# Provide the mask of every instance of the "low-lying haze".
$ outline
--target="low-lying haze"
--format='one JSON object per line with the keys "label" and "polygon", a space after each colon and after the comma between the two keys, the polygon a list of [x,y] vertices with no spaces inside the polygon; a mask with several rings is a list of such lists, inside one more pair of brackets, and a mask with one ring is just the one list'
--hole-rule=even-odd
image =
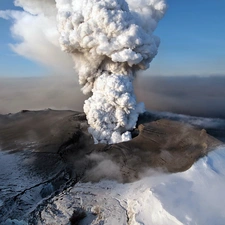
{"label": "low-lying haze", "polygon": [[[160,77],[153,76],[141,75],[137,77],[135,84],[135,90],[138,100],[144,102],[147,110],[166,111],[196,116],[211,117],[225,118],[225,106],[224,102],[225,96],[225,77],[220,76],[216,77]],[[58,77],[52,76],[31,78],[0,78],[0,114],[14,113],[24,109],[31,109],[35,110],[47,108],[64,109],[69,109],[83,111],[83,102],[87,96],[84,96],[81,92],[76,76],[69,77],[69,76]]]}

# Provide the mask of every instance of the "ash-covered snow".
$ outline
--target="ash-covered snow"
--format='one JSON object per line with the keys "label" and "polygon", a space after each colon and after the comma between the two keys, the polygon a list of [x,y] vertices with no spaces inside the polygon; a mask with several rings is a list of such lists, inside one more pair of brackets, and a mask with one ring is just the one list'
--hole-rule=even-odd
{"label": "ash-covered snow", "polygon": [[145,225],[155,224],[160,225],[196,224],[203,225],[223,225],[225,220],[225,197],[224,193],[225,187],[225,146],[221,146],[207,156],[201,159],[191,167],[188,171],[174,174],[163,174],[148,170],[141,180],[133,183],[124,184],[120,184],[114,181],[102,181],[98,183],[78,183],[72,189],[57,196],[51,202],[41,213],[41,217],[45,224],[68,224],[68,218],[72,215],[74,207],[83,207],[88,216],[79,224],[103,224],[112,225],[116,224]]}

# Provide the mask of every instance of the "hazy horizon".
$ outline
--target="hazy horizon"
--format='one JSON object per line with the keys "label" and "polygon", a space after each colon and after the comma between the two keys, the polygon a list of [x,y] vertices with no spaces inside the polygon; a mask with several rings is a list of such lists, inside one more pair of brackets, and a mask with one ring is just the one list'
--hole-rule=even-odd
{"label": "hazy horizon", "polygon": [[[225,77],[221,76],[202,77],[194,76],[179,77],[177,76],[154,76],[140,75],[136,77],[134,84],[138,102],[143,101],[147,110],[160,111],[166,111],[194,116],[220,118],[225,118],[225,106],[224,102],[225,96]],[[64,109],[68,109],[78,111],[83,111],[83,105],[84,101],[88,96],[83,95],[80,89],[76,75],[72,76],[53,76],[37,77],[15,78],[0,77],[0,114],[15,113],[25,109],[32,110],[36,110],[49,108],[61,110]]]}

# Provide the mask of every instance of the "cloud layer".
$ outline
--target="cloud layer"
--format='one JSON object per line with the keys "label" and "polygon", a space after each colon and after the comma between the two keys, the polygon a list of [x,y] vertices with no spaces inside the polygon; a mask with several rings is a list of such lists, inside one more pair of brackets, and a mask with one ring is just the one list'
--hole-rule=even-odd
{"label": "cloud layer", "polygon": [[[225,118],[225,104],[224,106],[225,92],[224,88],[225,84],[225,77],[166,77],[144,76],[139,76],[135,84],[135,92],[137,96],[137,100],[144,102],[147,110],[166,111],[197,116],[210,117]],[[87,97],[82,94],[76,77],[62,77],[48,76],[50,77],[34,78],[0,78],[0,114],[13,113],[25,109],[40,109],[47,108],[83,110],[83,102]]]}
{"label": "cloud layer", "polygon": [[147,109],[152,110],[165,111],[183,114],[206,117],[212,117],[225,118],[225,106],[224,102],[225,96],[225,92],[224,88],[225,82],[225,78],[221,76],[203,77],[197,77],[193,76],[185,77],[163,77],[139,76],[136,82],[136,94],[145,104]]}

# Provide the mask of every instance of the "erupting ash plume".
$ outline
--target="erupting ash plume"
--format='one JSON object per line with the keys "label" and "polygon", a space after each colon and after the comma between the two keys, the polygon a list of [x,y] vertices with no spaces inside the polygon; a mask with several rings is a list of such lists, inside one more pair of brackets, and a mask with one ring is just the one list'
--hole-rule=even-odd
{"label": "erupting ash plume", "polygon": [[[15,0],[14,5],[22,7],[24,11],[16,11],[12,10],[0,11],[0,18],[11,19],[14,21],[11,31],[14,37],[19,38],[20,42],[12,45],[11,46],[14,51],[19,54],[52,67],[58,72],[66,73],[66,69],[71,67],[71,60],[65,52],[70,53],[75,64],[75,68],[79,76],[79,80],[84,94],[89,94],[91,97],[85,101],[84,108],[90,126],[89,131],[93,136],[96,142],[113,143],[129,140],[131,137],[130,131],[135,127],[138,115],[144,111],[144,104],[136,102],[133,86],[132,82],[137,71],[147,69],[151,60],[156,56],[159,43],[159,38],[153,35],[158,22],[164,15],[166,8],[165,0],[54,0]],[[29,32],[26,30],[29,26]]]}
{"label": "erupting ash plume", "polygon": [[84,94],[91,93],[91,97],[84,102],[84,112],[86,113],[88,122],[90,126],[89,131],[93,136],[96,143],[115,143],[132,139],[129,131],[135,127],[139,114],[144,112],[144,103],[136,103],[132,82],[137,71],[147,69],[150,63],[157,53],[159,42],[159,38],[153,35],[158,22],[164,14],[166,9],[166,5],[164,0],[126,0],[56,0],[56,6],[58,10],[58,28],[60,35],[60,43],[62,50],[71,54],[75,63],[75,68],[78,72],[79,76],[79,82],[83,86],[82,90]]}

